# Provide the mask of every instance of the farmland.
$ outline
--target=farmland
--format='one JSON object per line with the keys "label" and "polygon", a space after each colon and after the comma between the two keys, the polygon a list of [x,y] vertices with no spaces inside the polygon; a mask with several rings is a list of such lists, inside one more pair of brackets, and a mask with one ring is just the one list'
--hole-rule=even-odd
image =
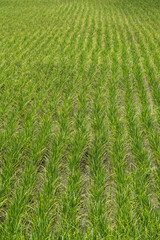
{"label": "farmland", "polygon": [[0,239],[7,240],[83,239],[156,240],[160,239],[160,1],[155,0],[14,0],[0,0],[0,129]]}

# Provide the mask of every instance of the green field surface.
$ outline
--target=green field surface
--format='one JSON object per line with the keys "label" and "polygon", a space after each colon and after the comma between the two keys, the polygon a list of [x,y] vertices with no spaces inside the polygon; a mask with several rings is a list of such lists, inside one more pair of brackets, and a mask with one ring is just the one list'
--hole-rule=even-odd
{"label": "green field surface", "polygon": [[86,240],[160,240],[160,235],[160,0],[0,0],[0,240]]}

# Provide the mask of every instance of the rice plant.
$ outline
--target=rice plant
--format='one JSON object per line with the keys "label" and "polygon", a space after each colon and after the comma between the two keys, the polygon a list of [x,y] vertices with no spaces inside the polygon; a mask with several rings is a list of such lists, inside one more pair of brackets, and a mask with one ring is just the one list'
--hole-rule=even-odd
{"label": "rice plant", "polygon": [[1,0],[0,5],[0,27],[1,31],[0,44],[0,197],[0,240],[32,239],[38,240],[51,239],[124,239],[142,240],[160,239],[160,82],[160,2],[156,0],[120,0],[28,0]]}

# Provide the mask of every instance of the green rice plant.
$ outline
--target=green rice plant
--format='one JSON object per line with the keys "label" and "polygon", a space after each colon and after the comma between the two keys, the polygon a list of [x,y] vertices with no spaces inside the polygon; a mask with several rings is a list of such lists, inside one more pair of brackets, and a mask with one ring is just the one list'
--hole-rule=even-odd
{"label": "green rice plant", "polygon": [[159,239],[160,225],[159,203],[160,197],[160,173],[159,169],[160,151],[160,139],[159,135],[160,117],[160,86],[159,82],[160,24],[160,5],[158,0],[120,0],[28,0],[0,0],[0,27],[1,31],[0,44],[1,51],[0,56],[0,239],[44,239]]}
{"label": "green rice plant", "polygon": [[95,86],[95,90],[93,102],[93,108],[91,117],[93,132],[93,141],[90,147],[89,158],[90,179],[90,183],[88,209],[88,219],[90,227],[89,228],[89,237],[94,239],[98,238],[102,239],[106,237],[107,233],[106,209],[105,205],[106,205],[105,197],[106,179],[106,171],[104,165],[104,158],[106,139],[106,134],[104,116],[102,105],[102,91],[101,78],[99,78],[99,83],[97,82]]}
{"label": "green rice plant", "polygon": [[[155,212],[151,205],[150,200],[148,197],[149,193],[146,192],[148,183],[147,182],[147,178],[149,178],[150,171],[150,165],[149,158],[147,152],[145,152],[145,148],[142,136],[139,131],[136,122],[135,111],[134,107],[133,102],[134,101],[129,98],[133,97],[133,86],[132,84],[126,81],[129,79],[129,70],[127,73],[127,66],[123,65],[124,73],[124,78],[126,82],[127,95],[126,96],[126,115],[128,122],[129,129],[129,133],[132,139],[131,141],[133,154],[135,158],[136,160],[137,158],[137,169],[135,172],[135,181],[138,181],[135,186],[135,190],[137,195],[139,195],[139,201],[138,199],[139,204],[143,204],[141,205],[146,208],[145,214],[141,214],[142,212],[143,211],[139,210],[140,216],[141,221],[143,222],[141,227],[145,225],[146,223],[148,226],[148,234],[147,231],[145,236],[145,230],[142,230],[145,238],[147,239],[148,237],[153,235],[154,233],[155,237],[157,237],[157,233],[158,227],[157,217]],[[136,73],[135,78],[141,79],[140,78],[140,68],[138,64],[138,59],[136,56],[136,60],[134,63],[134,56],[133,59],[134,67],[137,67],[135,73]],[[128,49],[124,46],[123,53],[124,57],[127,54],[126,50]],[[143,98],[140,97],[141,101],[143,99],[145,105],[145,92],[143,92]],[[144,91],[143,85],[141,85],[138,90],[141,89]],[[133,53],[135,54],[136,53],[136,49],[134,49]],[[153,224],[151,224],[151,221],[153,221]],[[150,225],[148,225],[148,222],[150,222]],[[143,170],[143,174],[141,173]],[[146,180],[146,184],[145,186],[145,182]],[[151,218],[150,220],[150,216],[152,216]],[[130,46],[133,47],[133,45]],[[131,113],[132,110],[132,115]]]}
{"label": "green rice plant", "polygon": [[[156,166],[154,172],[155,176],[156,190],[156,194],[158,198],[158,202],[159,200],[159,130],[156,126],[155,120],[154,120],[152,116],[150,104],[149,99],[147,95],[147,91],[146,89],[144,80],[142,71],[141,68],[143,67],[139,67],[138,71],[136,73],[135,78],[137,82],[137,90],[142,105],[141,109],[141,120],[143,125],[151,148],[153,152],[153,154],[155,158],[155,162]],[[145,74],[147,75],[147,79],[151,79],[149,75],[148,74],[148,69],[152,68],[151,63],[148,56],[146,51],[146,47],[144,44],[143,38],[142,37],[140,41],[141,45],[140,46],[140,50],[142,51],[144,58],[144,67],[146,71]],[[137,61],[138,57],[138,54],[137,54],[134,61],[134,65],[139,64],[139,65],[141,64]],[[154,69],[152,69],[153,73],[155,73]],[[156,78],[152,78],[153,81]],[[146,62],[148,62],[147,66]],[[158,113],[159,115],[159,111],[158,109]],[[133,52],[136,53],[136,51]]]}
{"label": "green rice plant", "polygon": [[62,210],[60,218],[61,226],[61,230],[59,234],[62,238],[62,236],[67,239],[71,239],[82,238],[82,222],[80,213],[82,206],[82,196],[83,180],[81,177],[81,164],[80,166],[81,159],[85,152],[87,147],[88,137],[86,125],[86,120],[85,116],[86,110],[85,104],[86,96],[86,88],[83,90],[82,88],[82,93],[79,94],[78,99],[78,105],[77,114],[74,121],[75,127],[75,131],[71,148],[69,154],[67,158],[68,164],[68,176],[65,194],[62,197],[62,207],[61,205]]}
{"label": "green rice plant", "polygon": [[[62,160],[66,155],[65,151],[67,147],[67,143],[69,139],[70,133],[69,125],[69,121],[67,121],[68,113],[67,103],[64,99],[64,102],[59,113],[58,121],[59,123],[59,134],[53,137],[53,141],[47,163],[45,176],[42,179],[43,186],[40,193],[38,194],[37,203],[35,210],[33,210],[32,216],[34,216],[31,222],[33,239],[46,239],[51,236],[52,231],[51,230],[55,224],[57,220],[58,203],[60,191],[62,187],[60,185],[61,183],[60,170],[62,167]],[[47,198],[47,203],[46,201]]]}
{"label": "green rice plant", "polygon": [[111,28],[115,28],[112,38],[113,44],[113,51],[110,58],[112,63],[111,68],[111,76],[108,83],[109,97],[108,101],[109,101],[108,117],[110,121],[110,126],[113,136],[112,143],[112,147],[110,151],[111,159],[113,161],[115,188],[116,193],[115,200],[116,209],[115,216],[115,226],[113,229],[113,236],[120,239],[124,238],[124,236],[128,239],[134,236],[135,232],[134,219],[132,215],[131,200],[131,196],[130,175],[127,171],[127,155],[126,142],[126,138],[124,130],[124,123],[121,118],[120,113],[119,104],[119,100],[120,94],[119,96],[118,90],[119,82],[117,77],[119,69],[118,67],[119,63],[119,59],[118,57],[120,50],[120,44],[118,41],[118,30],[114,19],[112,19],[113,24]]}

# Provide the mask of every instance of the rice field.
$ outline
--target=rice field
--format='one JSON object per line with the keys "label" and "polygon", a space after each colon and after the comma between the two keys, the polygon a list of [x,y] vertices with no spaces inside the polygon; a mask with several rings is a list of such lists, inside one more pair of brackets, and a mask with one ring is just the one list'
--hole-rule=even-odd
{"label": "rice field", "polygon": [[96,240],[160,240],[160,0],[23,0],[0,0],[0,6],[0,185],[0,240],[24,240],[81,239]]}

